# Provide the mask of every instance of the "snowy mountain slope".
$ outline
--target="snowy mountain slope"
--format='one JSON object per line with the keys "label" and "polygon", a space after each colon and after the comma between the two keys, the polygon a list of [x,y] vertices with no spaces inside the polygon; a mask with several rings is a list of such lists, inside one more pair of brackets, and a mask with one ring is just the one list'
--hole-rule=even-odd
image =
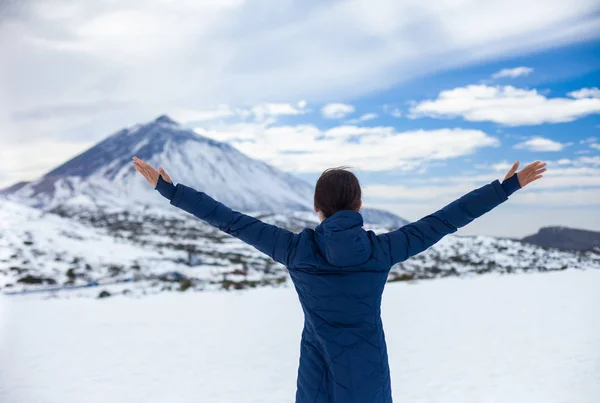
{"label": "snowy mountain slope", "polygon": [[[131,164],[131,156],[136,155],[156,167],[162,166],[175,181],[200,189],[216,199],[237,210],[244,211],[279,212],[312,210],[313,186],[302,180],[260,161],[250,158],[231,146],[202,136],[181,126],[166,116],[161,116],[154,121],[119,131],[86,151],[49,172],[39,179],[29,183],[16,185],[3,191],[11,199],[45,209],[61,206],[93,208],[114,208],[118,206],[127,209],[136,204],[164,205],[165,201],[140,177]],[[398,226],[406,222],[390,213],[375,209],[365,209],[365,219],[375,223]]]}
{"label": "snowy mountain slope", "polygon": [[[5,201],[0,203],[0,288],[5,292],[100,284],[102,287],[87,291],[77,291],[75,295],[97,296],[101,290],[139,294],[173,290],[243,289],[264,286],[290,286],[286,269],[258,252],[253,248],[176,209],[139,207],[125,212],[117,210],[111,213],[81,210],[76,217],[67,217],[73,211],[56,209],[51,213]],[[542,248],[512,240],[483,237],[467,237],[449,236],[429,250],[393,268],[389,278],[391,282],[457,276],[470,276],[486,273],[508,273],[573,269],[600,269],[600,254],[589,252],[569,252]],[[314,214],[300,212],[287,214],[262,214],[259,218],[295,231],[318,224]],[[386,231],[381,227],[369,227],[377,232]]]}
{"label": "snowy mountain slope", "polygon": [[24,181],[22,181],[14,184],[6,188],[2,189],[0,189],[0,196],[3,195],[7,195],[13,193],[17,191],[26,185],[31,182]]}
{"label": "snowy mountain slope", "polygon": [[363,207],[360,211],[363,217],[363,219],[367,224],[382,226],[390,228],[396,228],[400,227],[409,223],[407,220],[387,211],[373,208]]}

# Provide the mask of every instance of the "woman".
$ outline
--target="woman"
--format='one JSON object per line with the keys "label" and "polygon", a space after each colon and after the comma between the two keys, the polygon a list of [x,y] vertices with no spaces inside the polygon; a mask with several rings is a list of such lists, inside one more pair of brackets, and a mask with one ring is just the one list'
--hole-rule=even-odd
{"label": "woman", "polygon": [[389,367],[385,340],[380,313],[381,296],[391,267],[427,249],[446,235],[454,232],[505,201],[515,191],[542,177],[546,163],[534,162],[517,173],[519,162],[515,163],[502,183],[497,180],[467,194],[433,214],[391,232],[379,235],[363,229],[363,221],[359,211],[361,207],[361,189],[357,178],[350,172],[343,169],[331,169],[324,172],[317,182],[314,197],[314,207],[322,222],[314,229],[305,229],[298,234],[264,223],[257,219],[234,211],[205,194],[181,184],[175,186],[162,168],[157,171],[140,159],[134,157],[135,168],[173,205],[190,213],[223,231],[251,245],[287,267],[299,297],[305,319],[302,335],[296,398],[296,403],[392,403]]}

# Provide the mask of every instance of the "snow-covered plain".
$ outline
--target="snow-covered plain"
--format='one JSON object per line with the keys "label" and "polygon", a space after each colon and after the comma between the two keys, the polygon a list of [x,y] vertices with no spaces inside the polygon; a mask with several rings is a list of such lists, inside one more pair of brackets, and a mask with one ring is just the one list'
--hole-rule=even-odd
{"label": "snow-covered plain", "polygon": [[[0,403],[187,402],[293,402],[302,314],[293,289],[262,289],[238,292],[166,293],[143,298],[117,297],[102,300],[82,299],[43,299],[39,297],[0,297]],[[600,399],[600,323],[598,319],[600,270],[567,270],[558,272],[450,278],[412,283],[389,283],[384,295],[383,318],[389,349],[395,401],[421,403],[563,403],[597,403]]]}

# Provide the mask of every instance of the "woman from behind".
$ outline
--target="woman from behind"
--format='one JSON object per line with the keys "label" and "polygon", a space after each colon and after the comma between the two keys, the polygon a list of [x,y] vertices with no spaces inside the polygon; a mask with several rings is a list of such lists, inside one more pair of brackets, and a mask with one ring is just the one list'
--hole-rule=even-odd
{"label": "woman from behind", "polygon": [[392,403],[390,374],[385,338],[380,314],[381,298],[391,266],[425,250],[443,238],[506,201],[515,191],[542,177],[546,164],[537,161],[517,173],[519,162],[515,163],[502,183],[497,180],[465,195],[434,213],[394,231],[378,235],[363,228],[363,220],[359,211],[362,204],[360,184],[354,174],[343,168],[326,170],[317,181],[313,203],[321,222],[314,230],[308,228],[297,234],[234,211],[203,193],[181,184],[175,185],[163,169],[156,170],[143,161],[134,157],[135,168],[173,205],[190,213],[223,231],[249,244],[287,267],[296,290],[304,313],[304,325],[301,342],[297,384],[296,403]]}

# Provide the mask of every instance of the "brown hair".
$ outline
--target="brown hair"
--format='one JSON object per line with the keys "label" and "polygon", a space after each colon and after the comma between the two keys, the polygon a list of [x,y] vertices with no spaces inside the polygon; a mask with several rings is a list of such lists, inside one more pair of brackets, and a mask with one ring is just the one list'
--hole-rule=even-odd
{"label": "brown hair", "polygon": [[315,209],[321,212],[325,218],[330,216],[341,210],[353,210],[358,211],[361,205],[361,189],[360,184],[357,178],[353,173],[349,171],[349,167],[338,167],[325,170],[317,181],[315,189],[314,200]]}

